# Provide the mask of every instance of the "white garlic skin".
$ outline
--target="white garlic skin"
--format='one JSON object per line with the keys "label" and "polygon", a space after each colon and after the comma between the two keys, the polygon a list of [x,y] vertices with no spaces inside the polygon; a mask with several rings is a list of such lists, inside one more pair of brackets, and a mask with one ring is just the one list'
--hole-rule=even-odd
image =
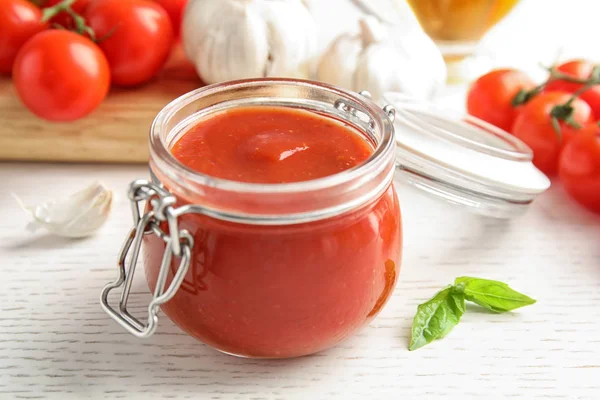
{"label": "white garlic skin", "polygon": [[190,0],[185,10],[182,26],[182,38],[184,49],[188,58],[195,66],[198,74],[205,83],[210,84],[232,80],[265,77],[283,77],[309,79],[314,69],[315,61],[317,36],[315,23],[311,15],[300,0]]}
{"label": "white garlic skin", "polygon": [[322,57],[317,73],[318,80],[358,92],[364,90],[370,91],[375,101],[381,101],[385,92],[400,92],[419,99],[428,99],[434,96],[439,89],[444,86],[446,78],[446,68],[441,54],[433,42],[422,32],[403,35],[393,29],[394,37],[390,39],[390,32],[373,17],[365,17],[360,20],[361,32],[357,35],[343,34],[336,39]]}
{"label": "white garlic skin", "polygon": [[33,230],[40,227],[55,235],[71,238],[80,238],[89,236],[96,232],[107,220],[111,210],[113,197],[113,193],[99,182],[94,182],[89,186],[66,197],[48,201],[34,206],[26,206],[17,196],[13,195],[21,207],[33,217],[32,226]]}

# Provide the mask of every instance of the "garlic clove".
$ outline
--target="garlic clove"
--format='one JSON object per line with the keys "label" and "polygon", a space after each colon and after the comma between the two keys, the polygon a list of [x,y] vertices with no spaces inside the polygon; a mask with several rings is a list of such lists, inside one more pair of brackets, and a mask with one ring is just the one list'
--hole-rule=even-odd
{"label": "garlic clove", "polygon": [[53,200],[34,206],[26,206],[17,195],[13,194],[22,209],[28,212],[33,218],[33,227],[37,228],[41,227],[52,233],[62,237],[77,238],[89,236],[99,229],[107,220],[111,209],[113,196],[112,192],[99,182],[94,182],[89,186],[65,198]]}
{"label": "garlic clove", "polygon": [[363,43],[363,47],[366,48],[372,44],[383,42],[388,39],[388,35],[385,29],[379,22],[376,18],[371,16],[367,16],[362,18],[359,22],[360,30],[360,35]]}
{"label": "garlic clove", "polygon": [[251,2],[231,1],[215,2],[211,0],[195,0],[190,2],[186,10],[182,27],[183,43],[188,58],[195,64],[197,72],[201,79],[208,84],[231,80],[264,76],[265,62],[269,58],[268,33],[260,15]]}
{"label": "garlic clove", "polygon": [[314,68],[317,45],[317,29],[313,17],[299,0],[291,0],[284,2],[261,2],[257,4],[264,21],[268,33],[267,40],[269,47],[269,56],[266,63],[264,77],[286,77],[304,79],[310,77]]}
{"label": "garlic clove", "polygon": [[434,41],[420,30],[415,30],[401,34],[401,28],[394,27],[389,35],[395,39],[392,42],[396,51],[402,59],[407,60],[403,63],[408,66],[405,73],[410,74],[412,80],[406,84],[410,87],[408,94],[423,99],[429,99],[433,98],[445,87],[447,76],[447,68],[442,54]]}
{"label": "garlic clove", "polygon": [[410,79],[405,78],[414,76],[409,72],[410,64],[406,63],[390,45],[383,43],[379,43],[370,46],[361,55],[358,61],[357,68],[354,77],[354,87],[359,88],[366,88],[371,94],[374,100],[378,102],[383,99],[383,94],[388,91],[394,91],[413,94],[411,89]]}
{"label": "garlic clove", "polygon": [[338,37],[332,44],[327,53],[321,60],[319,64],[317,73],[319,80],[345,88],[352,89],[355,87],[354,82],[354,75],[357,68],[357,62],[359,57],[363,50],[362,44],[352,35],[345,34]]}

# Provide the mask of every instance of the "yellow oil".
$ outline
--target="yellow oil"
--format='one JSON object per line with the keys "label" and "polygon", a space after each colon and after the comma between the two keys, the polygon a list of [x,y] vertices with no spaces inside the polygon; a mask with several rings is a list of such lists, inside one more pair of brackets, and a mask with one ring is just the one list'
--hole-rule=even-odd
{"label": "yellow oil", "polygon": [[407,0],[416,17],[424,30],[433,40],[443,42],[478,42],[486,32],[496,24],[513,9],[520,0]]}

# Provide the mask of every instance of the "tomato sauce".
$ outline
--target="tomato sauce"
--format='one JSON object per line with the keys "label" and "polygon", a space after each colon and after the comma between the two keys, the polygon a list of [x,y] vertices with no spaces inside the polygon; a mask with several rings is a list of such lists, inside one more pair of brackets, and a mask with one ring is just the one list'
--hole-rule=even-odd
{"label": "tomato sauce", "polygon": [[349,169],[365,161],[373,152],[372,146],[359,133],[337,121],[325,118],[317,114],[280,107],[250,107],[227,111],[204,121],[194,127],[176,142],[172,149],[172,153],[181,163],[198,172],[220,178],[236,181],[258,183],[286,183],[309,180],[327,176]]}
{"label": "tomato sauce", "polygon": [[[247,225],[223,221],[197,214],[186,215],[180,219],[180,227],[188,230],[194,237],[193,257],[186,277],[177,294],[161,308],[180,328],[204,342],[224,352],[248,357],[292,357],[313,353],[334,345],[354,332],[374,317],[384,305],[393,291],[398,276],[401,243],[400,212],[396,194],[391,184],[383,194],[351,211],[335,217],[308,223],[285,225]],[[271,184],[305,181],[336,174],[364,163],[373,153],[373,146],[361,133],[339,121],[313,113],[290,108],[265,106],[240,108],[224,112],[200,121],[180,138],[171,148],[172,154],[184,165],[198,172],[220,178],[244,182]],[[151,289],[155,287],[165,244],[153,234],[145,238],[145,257],[146,275]],[[194,203],[194,199],[179,199],[183,203]],[[174,261],[171,276],[178,265]]]}

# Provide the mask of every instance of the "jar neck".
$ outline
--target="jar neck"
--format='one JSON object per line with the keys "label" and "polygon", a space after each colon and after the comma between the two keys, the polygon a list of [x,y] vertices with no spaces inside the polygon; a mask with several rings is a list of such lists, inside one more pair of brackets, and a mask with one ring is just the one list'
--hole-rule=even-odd
{"label": "jar neck", "polygon": [[[231,82],[205,87],[189,93],[175,100],[164,108],[156,118],[151,128],[150,145],[150,167],[154,179],[159,181],[183,203],[188,204],[197,211],[219,219],[249,224],[278,225],[301,223],[330,218],[356,209],[382,195],[392,182],[395,165],[395,146],[393,126],[386,113],[367,97],[322,84],[306,81],[283,79],[259,79]],[[319,179],[294,183],[274,184],[245,183],[221,179],[199,173],[189,169],[174,158],[170,152],[171,146],[199,120],[231,108],[257,105],[280,106],[306,110],[341,121],[357,130],[375,145],[374,153],[363,163],[351,169]]]}

